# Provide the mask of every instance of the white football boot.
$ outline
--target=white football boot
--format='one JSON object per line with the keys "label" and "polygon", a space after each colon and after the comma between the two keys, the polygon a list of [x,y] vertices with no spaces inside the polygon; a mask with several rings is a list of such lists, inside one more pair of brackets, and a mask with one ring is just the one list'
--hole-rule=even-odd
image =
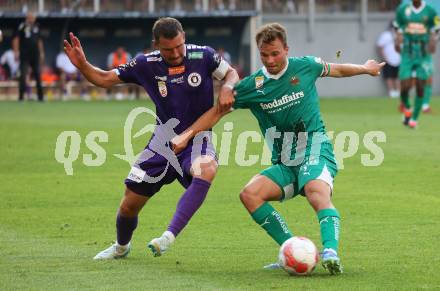
{"label": "white football boot", "polygon": [[175,237],[173,233],[169,231],[165,231],[162,235],[161,237],[152,239],[147,245],[155,257],[161,256],[164,253],[168,250],[171,245],[175,240]]}
{"label": "white football boot", "polygon": [[340,258],[338,256],[336,251],[332,249],[328,248],[325,248],[321,254],[321,259],[323,267],[330,272],[331,275],[337,275],[343,273],[343,268],[340,262]]}
{"label": "white football boot", "polygon": [[131,249],[131,243],[128,243],[128,244],[124,246],[120,246],[119,244],[115,243],[108,248],[102,251],[96,255],[93,259],[96,260],[100,260],[117,259],[126,257],[129,253]]}

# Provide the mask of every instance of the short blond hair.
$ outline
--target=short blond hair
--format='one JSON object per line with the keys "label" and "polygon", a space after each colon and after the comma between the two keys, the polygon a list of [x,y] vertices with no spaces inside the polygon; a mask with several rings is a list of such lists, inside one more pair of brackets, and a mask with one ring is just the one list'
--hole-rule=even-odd
{"label": "short blond hair", "polygon": [[258,47],[259,47],[264,43],[269,43],[277,39],[278,39],[282,42],[284,46],[287,46],[287,42],[286,29],[281,24],[277,23],[270,23],[263,26],[257,31],[256,38],[256,42]]}

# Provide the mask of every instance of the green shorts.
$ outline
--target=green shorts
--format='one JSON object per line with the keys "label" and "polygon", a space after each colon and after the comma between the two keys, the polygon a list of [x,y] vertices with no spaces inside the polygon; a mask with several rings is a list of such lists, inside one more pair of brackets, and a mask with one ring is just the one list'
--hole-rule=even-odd
{"label": "green shorts", "polygon": [[281,188],[282,194],[280,201],[291,199],[299,194],[304,196],[304,187],[310,180],[321,180],[327,183],[333,191],[333,182],[338,170],[331,145],[322,148],[320,154],[321,155],[314,157],[306,156],[301,164],[297,166],[287,166],[281,163],[275,164],[259,173],[269,178]]}
{"label": "green shorts", "polygon": [[422,80],[427,80],[433,73],[433,67],[432,58],[430,54],[422,58],[412,58],[408,56],[402,55],[401,62],[399,69],[399,80],[405,80],[413,78],[413,77]]}

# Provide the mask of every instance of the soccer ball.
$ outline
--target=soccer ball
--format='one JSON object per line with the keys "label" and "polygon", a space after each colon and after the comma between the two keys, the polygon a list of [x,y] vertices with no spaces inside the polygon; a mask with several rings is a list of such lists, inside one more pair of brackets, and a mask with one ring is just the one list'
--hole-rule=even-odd
{"label": "soccer ball", "polygon": [[319,254],[317,249],[315,245],[312,241],[305,237],[297,237],[295,236],[285,241],[282,245],[279,252],[279,263],[282,268],[288,273],[292,275],[306,275],[311,274],[319,260]]}

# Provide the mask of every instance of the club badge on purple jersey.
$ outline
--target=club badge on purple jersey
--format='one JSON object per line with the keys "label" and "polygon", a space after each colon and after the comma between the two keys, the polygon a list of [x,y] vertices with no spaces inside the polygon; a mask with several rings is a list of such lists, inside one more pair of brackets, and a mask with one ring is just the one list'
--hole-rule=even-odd
{"label": "club badge on purple jersey", "polygon": [[196,72],[194,72],[188,75],[188,84],[193,87],[198,87],[201,83],[202,79],[200,74]]}
{"label": "club badge on purple jersey", "polygon": [[168,95],[167,86],[166,88],[166,83],[163,81],[158,81],[158,88],[160,93],[162,97],[166,97]]}

